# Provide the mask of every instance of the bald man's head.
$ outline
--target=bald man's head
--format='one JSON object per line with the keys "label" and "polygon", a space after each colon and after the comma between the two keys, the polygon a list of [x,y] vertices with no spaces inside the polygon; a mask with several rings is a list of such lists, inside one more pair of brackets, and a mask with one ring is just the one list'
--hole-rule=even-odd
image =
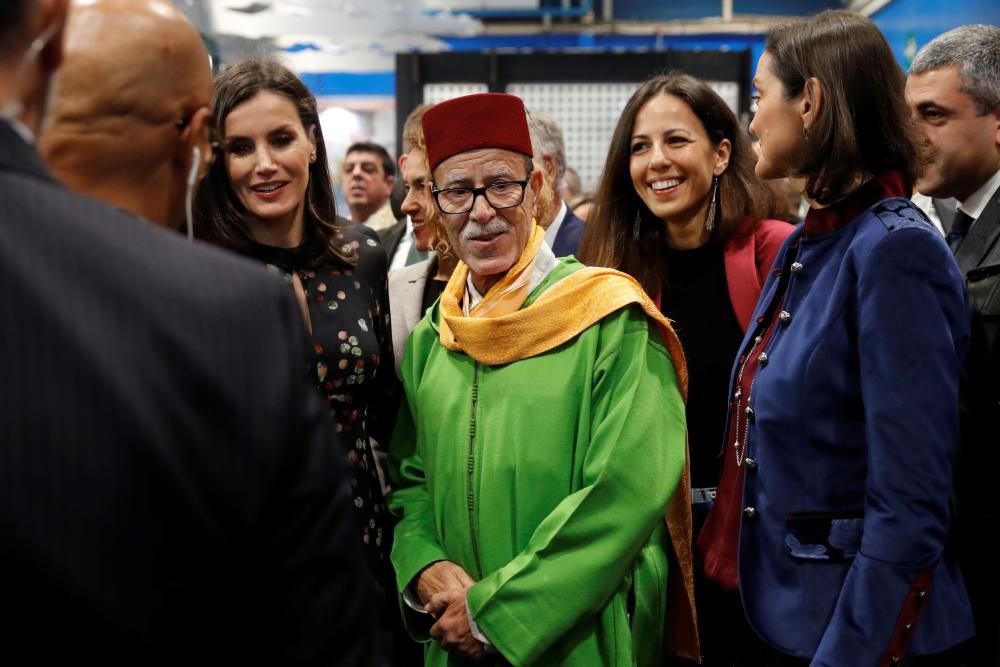
{"label": "bald man's head", "polygon": [[64,60],[39,146],[53,173],[71,187],[162,224],[178,226],[183,218],[184,187],[193,147],[199,146],[203,162],[209,158],[207,126],[212,89],[211,69],[207,52],[198,31],[169,0],[73,0],[66,31]]}

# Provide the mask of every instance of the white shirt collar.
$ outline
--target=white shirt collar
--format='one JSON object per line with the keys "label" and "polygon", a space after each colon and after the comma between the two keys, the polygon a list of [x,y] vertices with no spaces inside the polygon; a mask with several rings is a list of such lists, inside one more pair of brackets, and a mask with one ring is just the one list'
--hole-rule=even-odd
{"label": "white shirt collar", "polygon": [[965,200],[959,204],[958,208],[970,216],[974,220],[978,219],[1000,186],[1000,170],[999,170],[974,193]]}
{"label": "white shirt collar", "polygon": [[561,201],[559,211],[545,232],[545,243],[551,248],[553,247],[560,228],[564,220],[568,210],[567,204],[563,201]]}

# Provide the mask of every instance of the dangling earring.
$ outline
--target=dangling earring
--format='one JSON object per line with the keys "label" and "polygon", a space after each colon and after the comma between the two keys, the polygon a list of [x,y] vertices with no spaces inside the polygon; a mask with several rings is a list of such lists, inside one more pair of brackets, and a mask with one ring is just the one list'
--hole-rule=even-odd
{"label": "dangling earring", "polygon": [[718,202],[718,189],[719,181],[718,176],[713,176],[712,194],[709,209],[705,223],[705,230],[710,233],[713,231],[715,224],[716,211]]}
{"label": "dangling earring", "polygon": [[637,242],[640,238],[641,228],[642,219],[640,210],[637,209],[634,220],[633,225],[633,240]]}

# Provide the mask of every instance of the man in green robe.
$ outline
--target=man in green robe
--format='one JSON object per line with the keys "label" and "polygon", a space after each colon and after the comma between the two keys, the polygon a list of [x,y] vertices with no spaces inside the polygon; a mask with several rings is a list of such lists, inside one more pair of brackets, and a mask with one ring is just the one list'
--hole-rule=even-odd
{"label": "man in green robe", "polygon": [[[676,335],[633,279],[609,269],[586,269],[573,259],[555,260],[532,218],[543,175],[532,167],[532,152],[523,103],[508,94],[482,94],[455,99],[428,109],[423,121],[434,198],[449,243],[461,261],[442,296],[411,335],[402,362],[406,399],[390,449],[391,509],[399,518],[392,556],[408,626],[417,638],[428,640],[426,665],[458,665],[478,658],[521,665],[655,665],[669,652],[698,656],[690,578],[690,505],[684,418],[685,367]],[[668,570],[674,582],[670,592],[680,602],[668,603]]]}

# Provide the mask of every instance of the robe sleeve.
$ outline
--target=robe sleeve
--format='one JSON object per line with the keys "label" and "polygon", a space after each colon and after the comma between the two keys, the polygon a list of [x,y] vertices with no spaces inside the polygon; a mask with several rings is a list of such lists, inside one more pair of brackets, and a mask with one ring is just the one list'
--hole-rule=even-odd
{"label": "robe sleeve", "polygon": [[468,607],[476,623],[501,653],[513,664],[532,664],[583,620],[601,612],[623,581],[658,522],[664,521],[664,512],[685,465],[685,414],[674,367],[655,327],[639,311],[629,308],[604,318],[592,384],[591,438],[583,463],[583,487],[565,498],[538,526],[525,549],[511,561],[469,589]]}
{"label": "robe sleeve", "polygon": [[900,621],[919,622],[919,601],[933,593],[932,572],[941,559],[949,534],[952,473],[957,440],[959,364],[967,342],[968,327],[961,275],[946,246],[928,230],[904,229],[892,232],[872,250],[861,271],[858,295],[858,327],[859,371],[865,411],[868,466],[862,543],[842,586],[837,605],[811,664],[817,667],[875,665],[904,651],[904,644],[893,637]]}

